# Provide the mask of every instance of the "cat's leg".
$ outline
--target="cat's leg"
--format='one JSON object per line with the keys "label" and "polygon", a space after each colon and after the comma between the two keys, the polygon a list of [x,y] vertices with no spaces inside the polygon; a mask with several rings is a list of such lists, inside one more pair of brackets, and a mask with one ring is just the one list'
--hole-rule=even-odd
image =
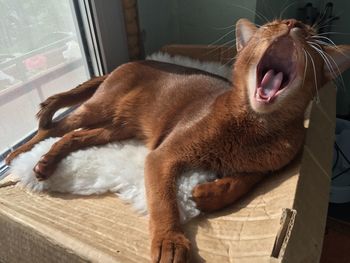
{"label": "cat's leg", "polygon": [[47,129],[51,128],[52,123],[52,119],[57,110],[66,107],[77,105],[86,101],[93,96],[94,93],[107,77],[109,75],[103,75],[105,76],[95,77],[87,81],[68,91],[53,95],[48,98],[40,104],[40,109],[37,115],[39,122],[39,128],[43,129]]}
{"label": "cat's leg", "polygon": [[39,142],[51,137],[60,137],[64,135],[69,129],[67,129],[68,127],[64,128],[60,125],[56,127],[49,129],[39,129],[33,138],[32,137],[29,141],[15,149],[15,150],[9,153],[5,159],[6,164],[10,165],[13,160],[21,154],[25,152],[29,151],[33,148],[35,144],[39,143]]}
{"label": "cat's leg", "polygon": [[68,155],[72,152],[88,147],[107,144],[112,141],[119,140],[123,140],[131,138],[132,134],[126,129],[117,129],[114,127],[110,126],[108,127],[104,127],[86,130],[73,131],[66,134],[58,141],[54,144],[52,146],[48,152],[42,156],[37,164],[34,168],[34,172],[36,173],[36,177],[40,180],[44,180],[51,176],[55,170],[59,162]]}
{"label": "cat's leg", "polygon": [[35,144],[49,137],[54,137],[52,136],[51,135],[51,130],[41,130],[39,129],[34,137],[30,139],[30,140],[13,151],[9,153],[5,159],[6,164],[10,165],[13,160],[14,159],[19,155],[32,149]]}
{"label": "cat's leg", "polygon": [[181,172],[181,165],[179,162],[170,160],[168,155],[159,150],[155,150],[149,154],[146,160],[145,173],[145,181],[148,205],[150,217],[150,229],[152,241],[151,244],[151,258],[152,262],[184,263],[189,261],[190,242],[185,236],[181,228],[176,196],[176,178]]}
{"label": "cat's leg", "polygon": [[[39,128],[35,136],[27,142],[19,147],[8,155],[5,160],[7,164],[11,164],[12,160],[22,153],[29,151],[33,148],[35,144],[50,137],[61,137],[66,133],[84,126],[90,125],[99,120],[97,114],[89,110],[83,105],[78,108],[78,109],[59,121],[53,123],[49,129]],[[94,119],[94,114],[96,115]]]}
{"label": "cat's leg", "polygon": [[12,152],[6,157],[5,162],[8,164],[21,153],[31,150],[34,145],[43,140],[50,137],[60,137],[68,132],[82,127],[82,125],[88,126],[88,124],[99,122],[101,120],[101,116],[96,111],[96,109],[92,109],[83,104],[78,109],[61,120],[57,122],[52,122],[52,118],[56,111],[61,108],[76,105],[89,99],[95,92],[101,83],[106,79],[107,75],[98,77],[89,80],[71,90],[51,96],[40,104],[41,108],[37,114],[39,125],[37,134],[29,141]]}
{"label": "cat's leg", "polygon": [[210,212],[218,210],[231,204],[248,192],[259,182],[264,178],[264,174],[252,174],[236,175],[232,177],[226,177],[210,182],[197,185],[193,190],[192,197],[196,204],[199,209],[204,212]]}

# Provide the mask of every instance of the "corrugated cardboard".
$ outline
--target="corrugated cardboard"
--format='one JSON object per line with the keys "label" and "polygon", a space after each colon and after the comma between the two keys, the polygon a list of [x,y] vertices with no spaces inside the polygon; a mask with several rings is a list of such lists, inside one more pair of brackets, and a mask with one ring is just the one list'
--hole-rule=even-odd
{"label": "corrugated cardboard", "polygon": [[[257,187],[248,195],[232,206],[220,212],[198,218],[185,225],[187,236],[192,240],[193,248],[192,262],[255,262],[319,262],[325,225],[330,181],[333,140],[335,121],[335,88],[330,83],[320,91],[320,104],[313,103],[305,147],[299,158],[280,173],[272,175]],[[63,195],[31,194],[6,182],[4,187],[0,187],[0,262],[103,262],[149,262],[149,242],[147,218],[137,215],[128,205],[124,204],[114,195],[83,197]]]}

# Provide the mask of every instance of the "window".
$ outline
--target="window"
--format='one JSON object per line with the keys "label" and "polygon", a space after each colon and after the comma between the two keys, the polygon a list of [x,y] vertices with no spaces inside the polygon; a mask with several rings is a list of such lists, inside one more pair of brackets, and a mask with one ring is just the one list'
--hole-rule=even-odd
{"label": "window", "polygon": [[23,0],[0,0],[0,141],[0,177],[8,168],[4,163],[4,159],[10,151],[26,141],[34,134],[37,128],[37,122],[35,115],[39,109],[39,104],[49,96],[72,88],[88,79],[93,75],[102,75],[122,63],[128,61],[128,53],[125,34],[122,10],[122,5],[120,0]]}

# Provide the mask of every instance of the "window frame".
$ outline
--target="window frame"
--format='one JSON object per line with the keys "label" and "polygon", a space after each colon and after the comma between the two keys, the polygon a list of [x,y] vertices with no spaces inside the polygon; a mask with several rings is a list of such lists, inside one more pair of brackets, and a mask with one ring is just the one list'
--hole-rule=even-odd
{"label": "window frame", "polygon": [[110,73],[112,71],[118,66],[129,61],[129,56],[126,33],[124,18],[122,0],[80,0],[81,4],[80,7],[84,6],[86,10],[86,16],[90,18],[89,22],[90,30],[90,34],[93,38],[92,40],[95,45],[95,51],[98,55],[100,63],[101,72],[104,74]]}
{"label": "window frame", "polygon": [[[70,2],[74,21],[77,29],[78,40],[84,54],[82,59],[88,66],[88,74],[90,77],[103,75],[110,72],[120,65],[129,61],[129,57],[123,11],[122,0],[74,0]],[[35,134],[37,130],[26,135],[11,147],[0,154],[0,180],[9,174],[9,166],[5,164],[4,159],[10,152],[30,140]],[[57,116],[54,120],[62,118],[75,108],[71,108]],[[46,73],[43,78],[49,77]]]}

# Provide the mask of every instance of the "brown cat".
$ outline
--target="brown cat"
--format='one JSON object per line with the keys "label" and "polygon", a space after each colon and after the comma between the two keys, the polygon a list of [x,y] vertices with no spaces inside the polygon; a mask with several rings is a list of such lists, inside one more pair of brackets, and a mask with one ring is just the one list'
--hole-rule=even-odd
{"label": "brown cat", "polygon": [[[321,46],[313,29],[295,20],[274,21],[258,28],[247,20],[242,19],[237,22],[236,29],[238,55],[234,66],[232,83],[213,75],[198,70],[152,61],[133,62],[120,66],[108,76],[93,79],[70,91],[50,97],[43,103],[39,115],[39,131],[32,140],[8,156],[7,163],[22,152],[31,149],[34,144],[50,136],[63,136],[40,160],[34,169],[39,180],[45,179],[52,174],[59,161],[73,151],[89,146],[105,144],[112,141],[134,138],[143,140],[151,151],[146,160],[145,177],[152,239],[151,250],[152,262],[185,262],[189,260],[190,243],[181,229],[176,199],[176,177],[187,169],[200,168],[223,174],[223,179],[197,186],[192,193],[196,202],[203,211],[212,211],[230,204],[247,192],[268,173],[282,168],[293,159],[303,144],[305,132],[303,124],[305,109],[319,87],[350,66],[350,46]],[[67,117],[57,122],[52,122],[52,115],[61,107],[74,105],[82,102],[81,106]]]}

